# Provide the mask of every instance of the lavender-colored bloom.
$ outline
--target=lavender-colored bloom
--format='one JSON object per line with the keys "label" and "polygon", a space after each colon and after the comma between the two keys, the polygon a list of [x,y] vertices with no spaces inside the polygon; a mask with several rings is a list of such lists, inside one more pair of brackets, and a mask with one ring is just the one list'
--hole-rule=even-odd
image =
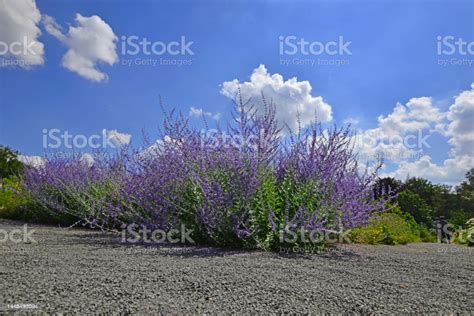
{"label": "lavender-colored bloom", "polygon": [[164,120],[160,134],[161,142],[143,150],[125,148],[112,155],[98,155],[93,165],[84,164],[80,157],[48,159],[43,167],[27,169],[23,178],[24,191],[46,210],[59,214],[68,214],[89,225],[105,229],[117,227],[123,224],[136,223],[148,228],[172,229],[184,224],[195,230],[195,240],[233,246],[244,243],[263,248],[279,229],[289,224],[309,230],[336,230],[364,224],[374,212],[383,211],[386,201],[374,199],[372,187],[380,164],[371,173],[361,172],[350,142],[350,130],[333,128],[325,130],[316,124],[283,138],[275,118],[275,105],[265,102],[264,113],[259,113],[239,95],[233,113],[234,120],[223,130],[219,128],[214,133],[203,133],[189,126],[187,118],[180,114],[163,110]]}

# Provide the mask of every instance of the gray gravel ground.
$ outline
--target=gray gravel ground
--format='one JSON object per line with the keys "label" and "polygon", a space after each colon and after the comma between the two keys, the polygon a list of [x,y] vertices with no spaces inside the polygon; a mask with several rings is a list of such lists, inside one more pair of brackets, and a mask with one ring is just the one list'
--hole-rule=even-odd
{"label": "gray gravel ground", "polygon": [[[328,253],[313,255],[233,251],[198,247],[161,247],[138,245],[122,245],[118,236],[92,231],[34,225],[28,227],[35,230],[32,236],[37,243],[0,242],[0,311],[10,313],[16,311],[50,312],[69,313],[114,312],[145,313],[160,312],[184,313],[303,312],[414,313],[450,313],[473,314],[474,249],[452,245],[426,244],[415,244],[404,246],[378,246],[344,245]],[[23,228],[21,223],[0,220],[0,232]]]}

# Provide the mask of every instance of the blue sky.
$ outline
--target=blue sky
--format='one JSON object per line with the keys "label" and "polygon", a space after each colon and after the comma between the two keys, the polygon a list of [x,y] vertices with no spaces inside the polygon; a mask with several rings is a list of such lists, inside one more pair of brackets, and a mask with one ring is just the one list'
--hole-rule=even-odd
{"label": "blue sky", "polygon": [[[105,129],[131,135],[132,144],[140,145],[142,128],[155,137],[162,117],[157,101],[160,94],[168,107],[174,107],[188,114],[191,107],[214,114],[221,113],[221,121],[228,119],[231,101],[223,91],[224,83],[237,79],[240,84],[248,83],[248,94],[266,83],[252,81],[250,76],[263,64],[265,71],[260,68],[261,79],[280,74],[284,82],[296,76],[298,82],[307,81],[312,88],[310,94],[301,96],[301,106],[318,107],[316,97],[322,97],[324,103],[330,106],[332,119],[325,124],[341,124],[350,119],[359,131],[376,134],[392,125],[379,123],[378,116],[389,117],[399,101],[407,110],[404,117],[392,117],[398,122],[427,123],[431,148],[423,148],[423,153],[415,158],[387,160],[384,173],[402,178],[407,175],[431,176],[434,182],[453,183],[461,180],[468,167],[473,167],[471,150],[464,149],[472,143],[469,137],[459,137],[473,131],[472,123],[460,122],[464,117],[471,118],[471,84],[474,80],[474,65],[439,65],[439,59],[450,59],[474,61],[472,53],[441,56],[437,54],[437,36],[453,36],[469,43],[474,41],[474,1],[182,1],[37,1],[34,10],[40,14],[42,20],[32,22],[42,33],[34,38],[44,45],[43,60],[30,67],[10,66],[0,67],[0,142],[28,155],[41,155],[43,151],[43,129],[59,129],[73,134],[94,135]],[[106,75],[108,79],[95,81],[72,70],[78,64],[71,62],[67,67],[61,62],[68,50],[83,43],[68,32],[69,26],[82,27],[76,19],[77,13],[86,18],[98,16],[102,27],[108,24],[116,38],[116,57],[110,65],[94,56],[94,47],[76,48],[94,61],[93,68]],[[136,36],[162,42],[179,41],[182,36],[193,43],[191,47],[194,55],[174,56],[167,54],[152,58],[191,59],[192,65],[124,66],[123,59],[151,57],[146,55],[127,56],[120,53],[122,36]],[[340,37],[349,42],[350,55],[280,55],[279,36],[291,36],[324,43],[335,41]],[[348,65],[281,65],[281,59],[344,60]],[[427,105],[417,98],[412,104],[422,104],[426,111],[438,109],[441,116],[427,120],[410,112],[421,105],[405,106],[411,98],[431,97]],[[285,100],[285,91],[300,91],[301,86],[289,85],[274,91],[266,80],[274,101]],[[456,107],[455,97],[464,92],[468,101]],[[399,134],[414,133],[413,128],[399,125],[403,130],[393,130]],[[0,31],[0,40],[12,41],[6,31]],[[31,33],[31,29],[18,29],[14,34]],[[450,115],[450,111],[460,108],[462,115]],[[54,23],[45,22],[44,16],[52,17]],[[6,0],[5,6],[14,6],[13,1]],[[12,12],[3,7],[3,15]],[[199,124],[199,119],[192,117],[193,123]],[[290,105],[281,110],[291,112]],[[58,32],[47,31],[47,25]],[[455,130],[462,124],[464,131]],[[108,39],[98,39],[103,43]]]}

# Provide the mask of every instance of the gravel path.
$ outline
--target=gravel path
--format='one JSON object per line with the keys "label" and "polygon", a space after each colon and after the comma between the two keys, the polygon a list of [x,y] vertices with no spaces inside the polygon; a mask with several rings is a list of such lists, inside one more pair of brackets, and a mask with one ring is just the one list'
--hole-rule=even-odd
{"label": "gravel path", "polygon": [[[474,300],[472,294],[474,283],[474,249],[452,245],[418,244],[403,246],[375,246],[345,245],[329,253],[313,255],[230,251],[209,248],[187,247],[158,247],[120,244],[117,236],[92,231],[28,225],[28,229],[34,229],[33,237],[37,243],[1,242],[5,234],[0,234],[0,312],[26,311],[29,307],[34,312],[58,312],[65,313],[110,312],[141,313],[164,312],[182,313],[305,312],[414,313],[474,313]],[[0,233],[24,228],[23,224],[0,220]]]}

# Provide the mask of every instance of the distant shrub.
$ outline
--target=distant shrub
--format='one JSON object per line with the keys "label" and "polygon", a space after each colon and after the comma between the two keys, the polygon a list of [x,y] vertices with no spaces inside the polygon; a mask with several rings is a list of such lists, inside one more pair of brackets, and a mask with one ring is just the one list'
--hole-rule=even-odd
{"label": "distant shrub", "polygon": [[422,242],[437,242],[437,238],[436,234],[425,225],[422,223],[423,224],[419,224],[418,229],[420,238]]}
{"label": "distant shrub", "polygon": [[456,232],[454,236],[454,242],[460,244],[464,244],[470,246],[474,246],[474,218],[470,218],[464,225],[466,228]]}
{"label": "distant shrub", "polygon": [[10,177],[2,180],[2,186],[0,190],[0,218],[25,221],[28,222],[37,222],[54,224],[58,223],[67,224],[74,224],[74,218],[64,214],[53,212],[38,205],[35,200],[30,197],[23,190],[22,184],[18,178],[14,177]]}
{"label": "distant shrub", "polygon": [[474,218],[469,219],[466,224],[467,230],[467,244],[470,246],[474,246]]}
{"label": "distant shrub", "polygon": [[348,232],[348,236],[351,241],[356,243],[371,244],[404,244],[422,241],[429,242],[436,242],[436,237],[429,230],[426,226],[417,224],[413,217],[409,214],[402,213],[399,209],[395,208],[393,210],[372,218],[366,226],[355,228]]}
{"label": "distant shrub", "polygon": [[14,151],[7,147],[0,145],[0,179],[11,179],[19,176],[22,174],[24,167],[23,163],[18,160],[18,152]]}
{"label": "distant shrub", "polygon": [[16,177],[9,177],[5,178],[1,181],[0,196],[0,216],[5,218],[9,217],[14,216],[15,213],[19,211],[22,206],[26,204],[26,199],[19,196],[18,192],[21,188],[20,187],[20,183]]}
{"label": "distant shrub", "polygon": [[466,228],[466,225],[469,219],[469,215],[465,212],[462,210],[455,210],[450,213],[449,219],[449,223],[455,226],[456,228],[461,227]]}
{"label": "distant shrub", "polygon": [[432,224],[433,218],[433,211],[419,195],[409,190],[407,190],[399,193],[397,197],[397,201],[400,208],[404,213],[411,214],[417,223],[422,223],[428,226]]}

